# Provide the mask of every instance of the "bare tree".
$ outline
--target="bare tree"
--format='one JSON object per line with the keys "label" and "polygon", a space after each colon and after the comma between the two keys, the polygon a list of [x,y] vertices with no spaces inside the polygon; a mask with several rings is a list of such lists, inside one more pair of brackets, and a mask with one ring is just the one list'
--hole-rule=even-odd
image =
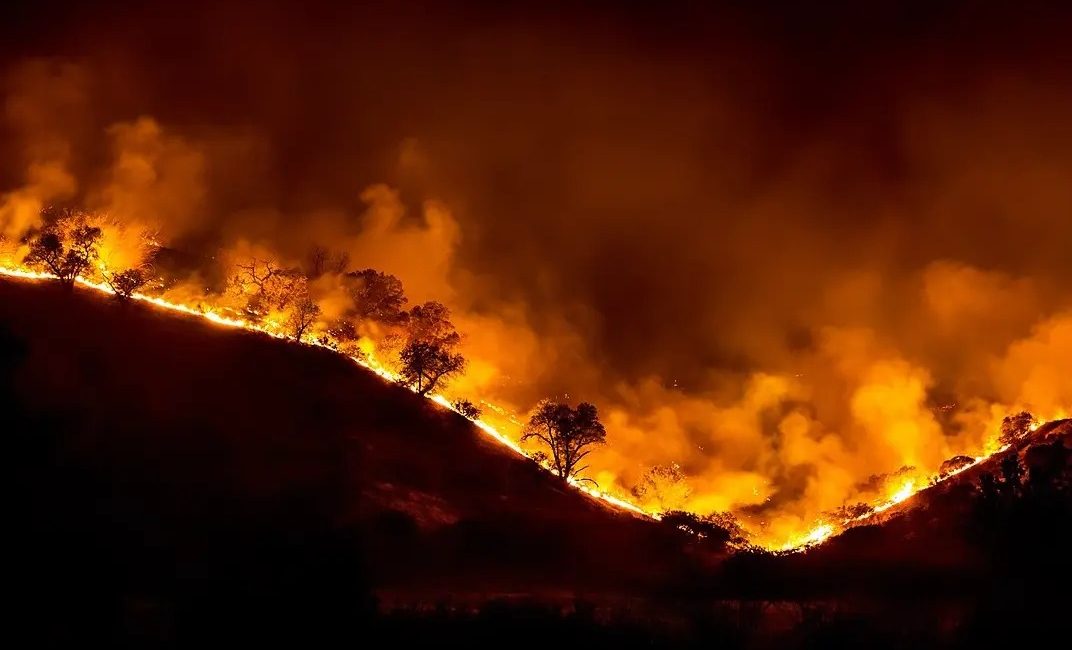
{"label": "bare tree", "polygon": [[551,401],[544,401],[538,406],[525,428],[521,441],[532,439],[540,440],[547,448],[554,468],[562,478],[575,477],[588,466],[576,467],[592,450],[592,446],[605,443],[606,433],[604,426],[599,420],[596,406],[582,401],[575,410],[568,405]]}
{"label": "bare tree", "polygon": [[251,286],[257,291],[264,291],[266,283],[280,270],[269,260],[262,261],[255,257],[251,257],[247,263],[235,263],[236,273],[232,281],[238,289],[246,290]]}
{"label": "bare tree", "polygon": [[329,273],[342,274],[346,272],[350,262],[349,254],[344,251],[332,251],[320,245],[313,245],[307,254],[304,266],[308,278],[315,279]]}
{"label": "bare tree", "polygon": [[402,363],[401,378],[402,383],[415,388],[419,394],[424,395],[433,390],[442,379],[458,373],[464,369],[465,361],[462,355],[454,353],[437,344],[415,340],[406,345],[401,352],[400,357]]}
{"label": "bare tree", "polygon": [[307,294],[295,301],[291,309],[286,323],[287,331],[295,340],[300,342],[307,329],[315,323],[321,312],[320,307]]}
{"label": "bare tree", "polygon": [[307,291],[307,281],[300,271],[280,268],[269,260],[261,260],[253,256],[247,263],[235,263],[236,272],[232,277],[230,282],[238,294],[247,296],[246,313],[251,319],[258,321],[266,316],[272,309],[285,309],[304,295]]}

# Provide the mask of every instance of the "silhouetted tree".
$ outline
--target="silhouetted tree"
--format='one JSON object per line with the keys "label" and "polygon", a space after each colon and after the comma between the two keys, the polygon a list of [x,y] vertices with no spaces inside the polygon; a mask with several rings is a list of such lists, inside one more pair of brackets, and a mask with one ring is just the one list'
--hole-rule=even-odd
{"label": "silhouetted tree", "polygon": [[350,260],[349,254],[344,251],[331,251],[325,247],[319,245],[315,245],[310,248],[303,266],[306,274],[311,279],[316,279],[328,273],[339,274],[346,273]]}
{"label": "silhouetted tree", "polygon": [[127,270],[114,274],[104,274],[105,280],[115,293],[116,297],[121,300],[128,300],[134,293],[145,285],[148,281],[148,277],[146,273],[140,269],[134,269]]}
{"label": "silhouetted tree", "polygon": [[650,468],[642,477],[639,483],[632,488],[631,492],[638,499],[655,502],[660,511],[677,510],[681,509],[691,494],[691,489],[681,468],[676,464],[666,465],[656,465]]}
{"label": "silhouetted tree", "polygon": [[455,400],[452,405],[457,412],[467,418],[472,419],[478,419],[482,413],[481,409],[467,399]]}
{"label": "silhouetted tree", "polygon": [[1010,445],[1025,437],[1038,422],[1031,412],[1023,411],[1019,413],[1005,417],[1002,423],[1000,441],[1003,444]]}
{"label": "silhouetted tree", "polygon": [[353,302],[354,315],[360,319],[389,324],[395,324],[403,320],[403,308],[407,301],[401,281],[395,276],[368,268],[346,274],[350,296]]}
{"label": "silhouetted tree", "polygon": [[280,268],[269,260],[261,260],[252,256],[248,262],[234,264],[235,272],[232,276],[230,282],[236,293],[247,296],[246,313],[253,321],[258,321],[266,316],[272,309],[283,310],[299,299],[307,292],[307,279],[300,271]]}
{"label": "silhouetted tree", "polygon": [[438,344],[420,341],[414,341],[407,344],[400,353],[402,368],[400,374],[402,383],[415,388],[419,394],[423,395],[433,390],[442,379],[458,373],[464,369],[465,361],[462,355],[453,353]]}
{"label": "silhouetted tree", "polygon": [[98,257],[98,245],[102,235],[101,229],[84,223],[58,225],[44,231],[30,242],[30,251],[24,260],[27,265],[50,272],[67,286],[73,285],[76,279],[85,272]]}
{"label": "silhouetted tree", "polygon": [[310,325],[314,324],[322,311],[315,301],[306,293],[294,300],[290,310],[286,324],[287,332],[293,337],[295,341],[300,341]]}
{"label": "silhouetted tree", "polygon": [[578,463],[591,452],[590,446],[602,444],[606,441],[606,432],[603,424],[599,421],[596,406],[582,401],[574,410],[569,405],[546,400],[539,405],[526,426],[521,441],[537,439],[547,447],[554,469],[562,478],[575,477],[588,466],[577,467]]}
{"label": "silhouetted tree", "polygon": [[450,319],[450,310],[441,303],[430,301],[414,307],[409,313],[407,319],[407,341],[412,342],[416,341],[430,343],[445,348],[450,348],[458,344],[461,339]]}

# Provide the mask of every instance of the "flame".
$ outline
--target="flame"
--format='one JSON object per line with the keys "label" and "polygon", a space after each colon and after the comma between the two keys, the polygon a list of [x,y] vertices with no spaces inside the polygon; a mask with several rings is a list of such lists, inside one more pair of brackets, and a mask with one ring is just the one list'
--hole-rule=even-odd
{"label": "flame", "polygon": [[783,552],[800,552],[823,543],[838,531],[835,526],[829,523],[824,522],[817,525],[803,536],[789,539],[777,549]]}
{"label": "flame", "polygon": [[[897,483],[885,498],[871,504],[864,514],[839,521],[820,521],[805,533],[779,541],[762,538],[755,540],[761,547],[780,552],[803,552],[815,547],[848,528],[863,522],[909,500],[921,490],[948,480],[1007,450],[1010,446],[997,443],[998,431],[993,431],[982,455],[973,457],[973,462],[943,474],[910,476]],[[255,332],[293,343],[330,350],[375,374],[387,382],[398,383],[399,375],[378,359],[371,348],[363,345],[361,357],[349,355],[319,341],[303,340],[299,343],[283,331],[279,322],[271,319],[259,324],[229,315],[226,310],[200,304],[192,306],[137,292],[130,299],[164,310],[202,319],[219,326]],[[582,479],[567,477],[566,481],[572,488],[609,507],[654,520],[661,520],[661,513],[643,508],[632,501],[589,485]],[[493,441],[516,455],[532,460],[528,453],[513,439],[485,419],[467,418]],[[54,275],[22,267],[0,266],[0,276],[32,281],[48,281],[57,279]],[[108,284],[79,277],[75,279],[77,286],[111,295],[116,293]],[[517,416],[497,405],[484,402],[489,410],[513,423],[518,423]],[[459,412],[443,394],[432,393],[425,396],[440,407]],[[1035,432],[1044,422],[1068,417],[1068,411],[1061,409],[1048,418],[1037,421],[1029,430]],[[551,474],[556,472],[545,462],[540,466]]]}
{"label": "flame", "polygon": [[[282,332],[279,324],[268,320],[266,325],[259,325],[226,315],[217,310],[202,306],[192,307],[135,291],[131,299],[165,310],[204,319],[216,325],[260,333],[279,339],[294,342],[292,338]],[[642,516],[658,520],[660,514],[648,512],[631,502],[605,491],[590,487],[573,477],[567,477],[567,483],[576,490],[608,506]],[[304,340],[299,344],[331,350],[392,383],[398,382],[399,376],[370,354],[363,358],[344,354],[329,346],[316,341]],[[531,460],[518,443],[481,418],[467,418],[494,441],[518,455]],[[0,267],[0,275],[15,278],[34,281],[55,280],[55,275],[23,268]],[[79,286],[114,296],[115,292],[108,284],[79,277],[75,280]],[[425,396],[441,407],[459,413],[443,394],[433,393]],[[504,412],[499,406],[495,411]]]}

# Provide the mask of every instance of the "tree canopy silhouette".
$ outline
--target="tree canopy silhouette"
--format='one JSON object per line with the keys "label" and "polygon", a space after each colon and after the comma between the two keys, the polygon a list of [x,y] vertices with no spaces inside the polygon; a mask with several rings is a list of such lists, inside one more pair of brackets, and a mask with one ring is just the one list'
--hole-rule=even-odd
{"label": "tree canopy silhouette", "polygon": [[450,319],[450,310],[440,302],[430,301],[414,307],[409,313],[407,319],[408,341],[412,342],[416,341],[430,343],[446,348],[451,348],[459,343],[461,338]]}
{"label": "tree canopy silhouette", "polygon": [[315,322],[321,313],[321,307],[309,296],[307,292],[303,292],[300,296],[295,299],[290,307],[289,314],[286,323],[287,332],[297,341],[301,341],[308,328]]}
{"label": "tree canopy silhouette", "polygon": [[87,271],[98,256],[98,246],[102,236],[101,228],[89,225],[78,215],[71,214],[63,217],[51,226],[43,231],[30,242],[30,250],[24,261],[29,266],[52,273],[66,286],[72,286],[76,279]]}
{"label": "tree canopy silhouette", "polygon": [[345,277],[348,284],[349,292],[353,305],[353,315],[362,320],[370,320],[387,324],[394,324],[403,319],[403,308],[407,301],[401,281],[395,276],[369,268],[348,273]]}
{"label": "tree canopy silhouette", "polygon": [[121,300],[128,300],[131,296],[148,282],[148,276],[140,269],[134,268],[110,275],[106,273],[104,274],[105,280],[115,293],[115,296]]}
{"label": "tree canopy silhouette", "polygon": [[300,271],[281,268],[269,260],[263,260],[253,257],[247,262],[234,264],[235,272],[229,281],[237,294],[246,296],[246,314],[253,322],[260,322],[272,309],[282,310],[292,305],[307,290],[307,279]]}
{"label": "tree canopy silhouette", "polygon": [[344,251],[332,251],[320,245],[314,245],[308,252],[303,267],[309,279],[316,279],[328,273],[341,274],[345,273],[350,263],[350,255]]}
{"label": "tree canopy silhouette", "polygon": [[441,380],[462,371],[466,363],[462,354],[453,353],[440,344],[422,341],[412,341],[403,348],[400,357],[402,363],[401,378],[402,383],[415,388],[419,394],[424,395],[434,389]]}
{"label": "tree canopy silhouette", "polygon": [[521,441],[537,439],[547,447],[552,464],[558,475],[564,478],[575,477],[588,466],[577,467],[578,463],[592,451],[591,446],[606,443],[606,432],[603,424],[599,421],[596,406],[583,401],[575,409],[566,404],[546,400],[539,405],[526,426]]}
{"label": "tree canopy silhouette", "polygon": [[453,402],[452,405],[457,412],[467,418],[472,419],[477,419],[482,415],[482,410],[471,401],[467,399],[460,399]]}
{"label": "tree canopy silhouette", "polygon": [[1031,428],[1037,424],[1037,420],[1034,415],[1027,411],[1022,411],[1016,414],[1004,417],[1001,427],[1001,435],[1000,440],[1002,444],[1011,444],[1023,438],[1030,432]]}

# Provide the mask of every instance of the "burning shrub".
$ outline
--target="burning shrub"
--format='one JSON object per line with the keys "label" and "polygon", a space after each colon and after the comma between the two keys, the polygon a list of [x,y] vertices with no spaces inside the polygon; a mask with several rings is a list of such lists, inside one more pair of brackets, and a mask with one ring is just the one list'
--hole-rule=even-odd
{"label": "burning shrub", "polygon": [[453,402],[452,406],[457,412],[467,418],[474,420],[479,418],[482,413],[481,409],[467,399],[461,399]]}
{"label": "burning shrub", "polygon": [[643,476],[638,484],[633,487],[631,491],[634,497],[644,502],[652,502],[660,511],[675,510],[680,510],[691,495],[691,489],[686,480],[686,476],[677,464],[657,465],[650,468]]}
{"label": "burning shrub", "polygon": [[326,274],[345,274],[350,262],[349,254],[344,251],[332,251],[322,246],[314,245],[308,252],[303,266],[307,276],[311,279],[317,279]]}
{"label": "burning shrub", "polygon": [[723,545],[731,542],[740,543],[744,541],[744,535],[737,520],[731,515],[727,513],[714,513],[704,516],[684,511],[671,511],[664,514],[660,520],[662,524],[695,535],[706,542],[715,545]]}
{"label": "burning shrub", "polygon": [[939,476],[944,477],[962,469],[974,463],[975,459],[969,456],[961,455],[957,455],[943,462],[939,471]]}
{"label": "burning shrub", "polygon": [[147,276],[141,269],[129,269],[113,275],[104,274],[105,280],[115,293],[115,296],[121,300],[128,300],[136,291],[144,286],[149,281]]}
{"label": "burning shrub", "polygon": [[860,519],[870,514],[875,510],[869,505],[862,502],[858,502],[854,504],[840,506],[829,513],[833,519],[840,521],[851,521]]}

